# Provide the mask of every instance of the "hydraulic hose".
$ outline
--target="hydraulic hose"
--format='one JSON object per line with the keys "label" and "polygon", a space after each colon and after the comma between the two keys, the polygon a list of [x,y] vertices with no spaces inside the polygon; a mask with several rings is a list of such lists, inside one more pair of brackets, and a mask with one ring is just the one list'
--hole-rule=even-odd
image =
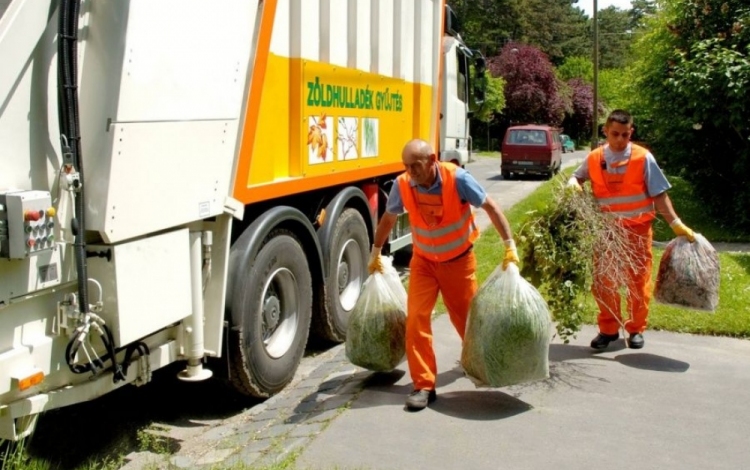
{"label": "hydraulic hose", "polygon": [[[59,9],[58,54],[58,108],[63,156],[63,164],[72,166],[78,174],[78,179],[74,183],[75,198],[74,215],[71,225],[74,236],[74,249],[78,286],[78,307],[81,318],[88,318],[89,306],[86,242],[84,165],[82,155],[77,77],[78,65],[77,55],[78,25],[81,0],[61,0]],[[100,358],[92,360],[86,364],[76,364],[75,359],[82,342],[76,334],[66,347],[66,361],[71,371],[77,374],[89,372],[96,374],[98,370],[103,369],[107,360],[112,361],[113,379],[115,383],[126,379],[127,368],[136,352],[141,356],[150,354],[146,343],[137,342],[124,348],[116,349],[112,333],[107,325],[103,323],[100,338],[107,352]],[[116,355],[123,350],[127,350],[122,364],[118,364]]]}
{"label": "hydraulic hose", "polygon": [[78,105],[77,80],[78,61],[77,63],[78,20],[80,9],[80,0],[61,0],[59,16],[58,61],[58,76],[61,81],[58,85],[61,102],[58,107],[61,113],[60,119],[61,133],[65,137],[63,147],[63,154],[71,157],[69,163],[73,165],[78,174],[78,186],[74,188],[77,192],[74,209],[75,216],[72,225],[74,236],[74,250],[78,283],[78,293],[80,313],[84,314],[89,311],[88,292],[88,280],[85,236],[86,232],[85,215],[85,183],[80,132],[80,121]]}

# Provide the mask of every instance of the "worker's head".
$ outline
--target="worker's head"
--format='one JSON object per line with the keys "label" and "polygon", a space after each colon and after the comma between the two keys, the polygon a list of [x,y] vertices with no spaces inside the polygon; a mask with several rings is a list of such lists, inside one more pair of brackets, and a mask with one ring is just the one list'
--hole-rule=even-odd
{"label": "worker's head", "polygon": [[633,132],[633,120],[631,115],[626,111],[618,109],[611,112],[607,118],[604,128],[604,133],[610,148],[614,151],[619,152],[625,150],[629,142]]}
{"label": "worker's head", "polygon": [[419,185],[430,187],[434,182],[437,175],[437,169],[435,164],[437,157],[430,144],[423,140],[419,139],[415,139],[408,142],[404,147],[402,153],[402,161],[406,171],[414,182]]}

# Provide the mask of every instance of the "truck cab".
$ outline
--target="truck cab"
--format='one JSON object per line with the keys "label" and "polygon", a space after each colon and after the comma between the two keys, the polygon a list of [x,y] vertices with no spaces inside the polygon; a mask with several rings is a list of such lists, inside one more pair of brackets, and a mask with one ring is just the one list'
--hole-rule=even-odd
{"label": "truck cab", "polygon": [[439,147],[439,157],[441,161],[451,162],[462,167],[470,161],[471,141],[469,121],[474,107],[481,104],[484,98],[484,86],[485,60],[479,51],[470,50],[462,41],[455,13],[446,6],[445,25],[446,34],[443,39],[443,54],[442,67],[443,83],[441,101],[441,113]]}

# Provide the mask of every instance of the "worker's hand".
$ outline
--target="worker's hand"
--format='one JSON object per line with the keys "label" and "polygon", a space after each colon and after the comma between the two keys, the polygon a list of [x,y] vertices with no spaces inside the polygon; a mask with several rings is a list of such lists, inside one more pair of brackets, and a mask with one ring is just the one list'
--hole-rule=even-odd
{"label": "worker's hand", "polygon": [[512,239],[510,240],[505,240],[505,253],[504,257],[502,261],[502,269],[505,271],[510,263],[514,263],[518,265],[520,261],[517,252],[515,243]]}
{"label": "worker's hand", "polygon": [[373,246],[371,250],[370,258],[368,266],[369,273],[372,274],[376,272],[383,273],[384,269],[381,258],[381,251],[382,247]]}
{"label": "worker's hand", "polygon": [[693,230],[684,225],[678,217],[669,225],[672,229],[676,236],[685,236],[691,243],[695,241],[695,236]]}
{"label": "worker's hand", "polygon": [[571,176],[566,185],[566,188],[569,190],[574,191],[579,193],[583,191],[582,187],[575,176]]}

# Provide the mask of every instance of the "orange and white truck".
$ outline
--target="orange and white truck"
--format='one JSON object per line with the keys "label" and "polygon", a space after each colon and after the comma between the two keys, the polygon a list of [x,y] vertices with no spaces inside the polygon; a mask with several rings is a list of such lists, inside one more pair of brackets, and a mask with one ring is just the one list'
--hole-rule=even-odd
{"label": "orange and white truck", "polygon": [[[483,74],[483,61],[470,53],[454,29],[455,18],[443,0],[86,0],[0,0],[0,439],[19,439],[31,433],[41,412],[90,400],[128,384],[148,384],[155,370],[179,361],[186,365],[179,376],[187,382],[211,378],[209,358],[226,357],[232,383],[245,394],[268,398],[291,382],[311,333],[336,342],[344,340],[348,315],[361,292],[375,222],[382,212],[392,178],[403,170],[400,154],[403,144],[416,136],[433,142],[445,159],[461,162],[468,144],[467,112],[472,83],[470,64]],[[392,252],[410,244],[408,224],[403,220],[389,240]]]}

